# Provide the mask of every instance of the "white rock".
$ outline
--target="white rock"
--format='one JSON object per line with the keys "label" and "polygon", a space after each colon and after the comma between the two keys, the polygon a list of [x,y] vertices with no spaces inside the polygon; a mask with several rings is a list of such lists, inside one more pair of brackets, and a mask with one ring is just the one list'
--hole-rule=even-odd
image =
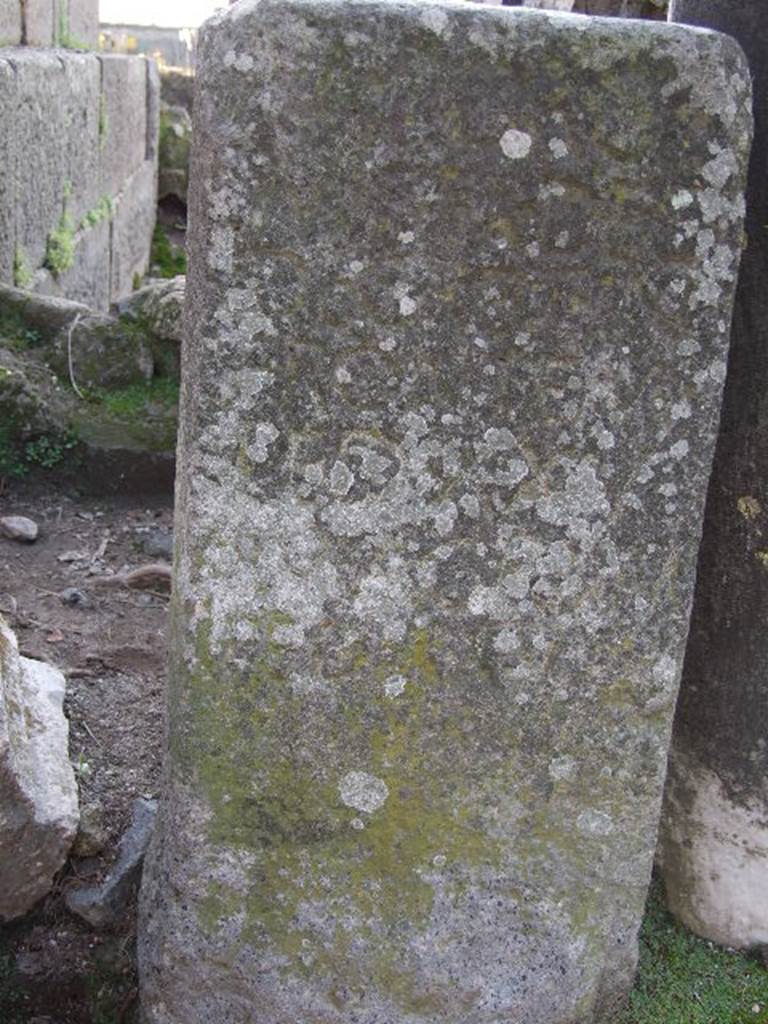
{"label": "white rock", "polygon": [[37,524],[30,518],[23,516],[5,516],[0,518],[0,532],[5,536],[11,539],[32,543],[37,539],[39,532]]}
{"label": "white rock", "polygon": [[53,877],[62,868],[77,831],[79,817],[77,785],[68,755],[68,723],[63,711],[65,681],[61,672],[49,665],[19,656],[16,637],[0,618],[0,920],[10,920],[25,913],[50,890]]}

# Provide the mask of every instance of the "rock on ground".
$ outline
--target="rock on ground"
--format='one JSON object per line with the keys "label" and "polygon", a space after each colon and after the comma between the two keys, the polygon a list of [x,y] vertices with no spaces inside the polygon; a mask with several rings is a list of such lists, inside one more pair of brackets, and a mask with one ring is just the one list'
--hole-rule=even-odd
{"label": "rock on ground", "polygon": [[685,641],[700,527],[725,372],[727,331],[740,252],[744,173],[749,141],[749,75],[739,48],[725,37],[652,22],[578,18],[467,4],[263,0],[238,4],[206,25],[201,46],[194,127],[189,284],[178,498],[167,789],[146,868],[140,949],[145,1024],[202,1024],[211,1020],[340,1024],[614,1023],[630,985],[654,849],[672,715]]}
{"label": "rock on ground", "polygon": [[731,332],[731,349],[721,428],[708,498],[684,674],[678,703],[660,841],[660,855],[668,900],[672,910],[692,931],[724,945],[740,948],[768,944],[768,705],[765,688],[768,641],[764,625],[768,616],[768,438],[768,288],[768,25],[765,4],[758,0],[672,0],[671,19],[731,33],[745,49],[753,75],[756,134],[749,169],[746,218],[747,243],[741,265]]}
{"label": "rock on ground", "polygon": [[9,538],[20,541],[30,543],[34,542],[38,537],[39,529],[36,523],[27,517],[23,516],[4,516],[0,518],[0,533]]}
{"label": "rock on ground", "polygon": [[78,826],[78,791],[68,752],[68,723],[62,709],[65,687],[64,676],[52,666],[20,656],[15,636],[0,618],[0,920],[7,921],[23,915],[50,891],[54,875],[63,867]]}
{"label": "rock on ground", "polygon": [[126,913],[129,902],[138,889],[144,857],[154,829],[157,807],[156,801],[139,798],[134,803],[132,824],[120,841],[117,860],[102,885],[72,889],[67,895],[65,901],[69,910],[97,929],[107,929],[120,923]]}

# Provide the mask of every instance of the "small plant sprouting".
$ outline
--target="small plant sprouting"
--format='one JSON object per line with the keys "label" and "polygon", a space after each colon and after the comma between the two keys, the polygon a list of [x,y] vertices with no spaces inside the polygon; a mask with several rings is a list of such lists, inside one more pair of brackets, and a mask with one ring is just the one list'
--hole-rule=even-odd
{"label": "small plant sprouting", "polygon": [[33,283],[33,275],[28,265],[25,253],[21,246],[17,245],[14,252],[13,269],[13,277],[14,285],[19,288],[26,289]]}
{"label": "small plant sprouting", "polygon": [[24,456],[28,464],[37,465],[46,469],[53,469],[63,461],[68,451],[76,447],[78,440],[73,433],[69,432],[59,436],[43,435],[26,443],[24,447]]}
{"label": "small plant sprouting", "polygon": [[57,226],[48,236],[45,261],[44,265],[57,277],[73,266],[76,245],[74,224],[71,217],[65,209]]}
{"label": "small plant sprouting", "polygon": [[108,196],[103,196],[98,202],[96,206],[85,214],[81,221],[79,226],[82,231],[96,226],[103,221],[111,218],[113,210],[112,203],[112,199]]}

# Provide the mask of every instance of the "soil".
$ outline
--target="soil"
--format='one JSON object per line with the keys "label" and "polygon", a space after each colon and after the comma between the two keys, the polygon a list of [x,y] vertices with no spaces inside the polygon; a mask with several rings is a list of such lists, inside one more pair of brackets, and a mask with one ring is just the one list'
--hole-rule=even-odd
{"label": "soil", "polygon": [[157,797],[159,785],[168,595],[161,581],[151,581],[149,591],[104,582],[104,577],[160,561],[158,549],[169,542],[172,517],[171,496],[89,498],[44,478],[7,483],[0,493],[0,515],[26,515],[40,525],[40,537],[31,545],[0,537],[0,611],[16,632],[22,654],[57,665],[68,679],[65,707],[70,723],[70,756],[78,778],[81,805],[100,821],[103,847],[94,857],[71,857],[50,894],[30,915],[0,928],[0,1021],[4,1024],[128,1024],[136,1019],[135,934],[135,897],[114,932],[98,932],[68,911],[63,899],[70,888],[102,881],[115,858],[118,841],[130,824],[132,803],[138,796]]}

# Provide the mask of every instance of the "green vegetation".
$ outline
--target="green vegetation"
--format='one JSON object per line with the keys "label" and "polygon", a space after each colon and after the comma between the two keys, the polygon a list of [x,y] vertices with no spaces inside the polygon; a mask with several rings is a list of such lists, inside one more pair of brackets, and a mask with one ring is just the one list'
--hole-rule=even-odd
{"label": "green vegetation", "polygon": [[3,310],[0,314],[0,342],[5,348],[15,351],[25,351],[41,344],[42,340],[40,333],[36,329],[29,327],[21,314],[12,310]]}
{"label": "green vegetation", "polygon": [[144,413],[149,405],[159,405],[163,406],[174,405],[178,402],[179,392],[179,385],[177,381],[167,377],[158,377],[145,384],[134,384],[119,390],[99,392],[95,397],[100,401],[104,409],[115,417],[131,418]]}
{"label": "green vegetation", "polygon": [[99,101],[98,130],[99,141],[101,149],[105,146],[108,134],[109,123],[105,97],[102,92]]}
{"label": "green vegetation", "polygon": [[187,273],[187,260],[185,251],[180,247],[173,245],[161,225],[157,225],[154,230],[151,254],[151,264],[161,278],[170,278]]}
{"label": "green vegetation", "polygon": [[82,50],[90,49],[90,45],[78,39],[71,34],[69,16],[69,0],[59,0],[58,14],[54,41],[56,46],[67,49]]}
{"label": "green vegetation", "polygon": [[638,974],[627,1011],[617,1024],[748,1024],[768,1024],[768,970],[750,955],[723,950],[693,936],[675,922],[665,907],[661,882],[654,882],[651,888],[640,938],[640,960]]}
{"label": "green vegetation", "polygon": [[171,377],[157,377],[146,383],[136,384],[113,390],[89,389],[86,394],[87,400],[74,418],[79,438],[90,443],[112,445],[150,451],[164,452],[173,450],[176,442],[179,383]]}
{"label": "green vegetation", "polygon": [[69,452],[77,446],[78,438],[72,431],[42,435],[26,441],[20,441],[16,435],[15,424],[6,422],[0,425],[0,479],[11,478],[21,478],[27,475],[32,468],[37,467],[49,470],[57,467],[63,462]]}
{"label": "green vegetation", "polygon": [[46,249],[45,266],[57,277],[73,266],[76,245],[75,238],[75,228],[71,217],[65,209],[57,227],[49,234]]}
{"label": "green vegetation", "polygon": [[81,221],[79,226],[82,231],[96,226],[103,221],[111,218],[113,211],[112,199],[108,196],[103,196],[98,202],[96,206],[85,214]]}
{"label": "green vegetation", "polygon": [[19,288],[26,289],[33,283],[33,275],[28,265],[25,252],[22,247],[17,245],[14,252],[13,269],[13,277],[14,285]]}

